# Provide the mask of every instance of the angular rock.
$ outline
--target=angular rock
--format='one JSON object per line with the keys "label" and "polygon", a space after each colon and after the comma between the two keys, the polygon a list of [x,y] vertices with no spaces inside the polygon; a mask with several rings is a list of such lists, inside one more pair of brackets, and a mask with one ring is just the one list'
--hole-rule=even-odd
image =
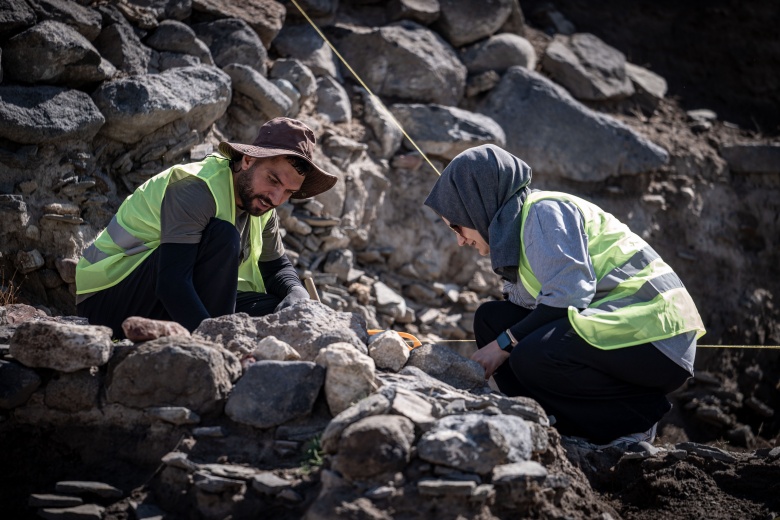
{"label": "angular rock", "polygon": [[535,70],[537,59],[536,53],[531,43],[526,39],[515,34],[503,33],[489,37],[485,40],[461,49],[461,59],[470,74],[474,74],[491,70],[502,73],[511,66],[520,66],[531,70]]}
{"label": "angular rock", "polygon": [[89,141],[94,137],[105,122],[104,117],[87,94],[76,90],[68,90],[57,87],[42,86],[36,87],[0,86],[0,137],[19,143],[28,144],[38,144],[69,139]]}
{"label": "angular rock", "polygon": [[396,372],[403,368],[409,358],[410,354],[409,348],[404,340],[396,331],[388,330],[375,335],[370,338],[368,345],[368,350],[369,354],[376,364],[377,368],[390,370]]}
{"label": "angular rock", "polygon": [[254,321],[245,313],[237,313],[204,320],[194,332],[193,335],[221,345],[240,358],[246,356],[256,347],[257,343],[262,337],[258,335]]}
{"label": "angular rock", "polygon": [[665,97],[667,90],[667,84],[664,78],[645,68],[626,62],[626,74],[631,81],[634,87],[634,97],[641,107],[652,113],[654,111],[661,99]]}
{"label": "angular rock", "polygon": [[436,411],[432,403],[427,400],[419,393],[395,385],[392,400],[391,410],[394,414],[404,416],[413,422],[418,430],[423,431],[429,430],[435,423],[436,418],[435,413]]}
{"label": "angular rock", "polygon": [[270,81],[275,85],[289,98],[292,103],[289,114],[293,117],[299,113],[300,109],[300,103],[301,95],[291,82],[285,79],[274,79]]}
{"label": "angular rock", "polygon": [[402,132],[395,123],[392,115],[380,99],[361,88],[363,96],[364,106],[364,121],[373,133],[374,139],[369,142],[369,146],[379,144],[378,149],[372,151],[381,158],[387,159],[393,156],[397,152],[401,145],[403,138]]}
{"label": "angular rock", "polygon": [[40,508],[49,507],[71,507],[80,505],[84,502],[81,498],[64,495],[48,494],[31,494],[28,501],[28,506]]}
{"label": "angular rock", "polygon": [[70,493],[79,495],[90,494],[99,496],[105,498],[119,498],[123,496],[123,492],[119,489],[106,483],[93,481],[61,481],[56,483],[55,490],[60,493]]}
{"label": "angular rock", "polygon": [[90,410],[98,406],[98,398],[102,383],[102,377],[97,370],[87,369],[71,373],[60,374],[58,378],[50,380],[45,387],[44,401],[47,407],[66,412],[76,412],[84,410]]}
{"label": "angular rock", "polygon": [[553,80],[562,85],[577,99],[597,101],[622,98],[630,96],[634,93],[633,85],[626,73],[626,57],[619,51],[607,45],[596,36],[586,33],[579,33],[570,37],[558,35],[548,47],[542,61],[544,69],[550,74]]}
{"label": "angular rock", "polygon": [[466,79],[466,70],[452,47],[431,30],[410,21],[402,21],[366,32],[352,32],[337,43],[338,50],[362,78],[374,94],[419,102],[447,105],[457,105],[463,95]]}
{"label": "angular rock", "polygon": [[272,336],[268,336],[259,341],[256,346],[249,354],[256,360],[283,361],[296,361],[301,359],[300,354],[288,344]]}
{"label": "angular rock", "polygon": [[330,76],[323,76],[317,80],[317,112],[334,123],[350,122],[352,118],[352,111],[349,97],[346,91],[339,82]]}
{"label": "angular rock", "polygon": [[201,63],[208,65],[214,65],[210,50],[206,44],[197,37],[194,31],[190,27],[183,23],[175,20],[165,20],[160,23],[156,29],[145,38],[146,45],[158,51],[164,51],[187,54],[197,57]]}
{"label": "angular rock", "polygon": [[342,250],[335,250],[328,253],[323,269],[323,272],[335,274],[341,282],[347,282],[350,273],[353,269],[354,261],[354,255],[352,251],[348,249]]}
{"label": "angular rock", "polygon": [[257,491],[264,494],[273,495],[278,495],[282,490],[292,487],[292,482],[277,476],[269,471],[264,471],[253,476],[252,481],[252,487]]}
{"label": "angular rock", "polygon": [[780,173],[780,144],[729,144],[721,146],[720,153],[729,164],[729,168],[732,172],[739,173],[772,174],[776,175]]}
{"label": "angular rock", "polygon": [[500,29],[508,19],[513,9],[513,0],[491,0],[488,5],[482,0],[439,0],[441,13],[434,26],[453,46],[457,47],[477,41],[492,35]]}
{"label": "angular rock", "polygon": [[198,424],[200,421],[200,417],[190,409],[183,407],[166,406],[164,407],[152,407],[146,409],[146,413],[150,416],[167,422],[176,425],[181,425]]}
{"label": "angular rock", "polygon": [[114,23],[103,28],[99,36],[94,41],[95,46],[102,56],[118,69],[131,75],[142,75],[149,72],[153,51],[142,43],[130,25],[125,23]]}
{"label": "angular rock", "polygon": [[273,42],[273,47],[280,56],[297,60],[309,68],[315,76],[321,76],[328,75],[340,80],[339,70],[336,57],[332,50],[309,24],[287,25]]}
{"label": "angular rock", "polygon": [[391,105],[391,111],[409,135],[426,154],[450,160],[466,149],[484,144],[494,144],[504,147],[506,140],[504,130],[492,119],[484,115],[457,108],[438,105],[404,104]]}
{"label": "angular rock", "polygon": [[444,382],[457,388],[468,389],[482,388],[486,384],[484,376],[484,370],[479,364],[460,355],[443,345],[426,344],[412,350],[407,366],[417,367],[426,373]]}
{"label": "angular rock", "polygon": [[191,334],[187,329],[177,322],[151,319],[137,316],[126,318],[122,324],[122,329],[127,339],[134,342],[141,342],[160,338],[160,337],[180,335],[189,337]]}
{"label": "angular rock", "polygon": [[669,161],[669,153],[613,118],[586,108],[571,97],[566,90],[537,73],[520,67],[511,67],[504,75],[499,85],[490,92],[478,111],[493,118],[505,130],[507,137],[506,149],[528,163],[536,172],[579,181],[600,182],[611,176],[636,174],[657,169]]}
{"label": "angular rock", "polygon": [[256,32],[243,20],[235,18],[227,18],[212,22],[193,25],[192,28],[200,39],[208,46],[214,62],[218,67],[223,68],[230,64],[240,64],[248,66],[265,76],[266,70],[267,51]]}
{"label": "angular rock", "polygon": [[493,468],[491,479],[492,483],[503,482],[507,482],[520,481],[524,483],[528,480],[534,480],[541,481],[545,479],[548,473],[544,466],[535,461],[524,461],[507,464],[498,465]]}
{"label": "angular rock", "polygon": [[325,369],[311,362],[296,362],[261,361],[249,366],[234,388],[225,408],[225,412],[233,421],[262,429],[274,427],[309,414],[319,393],[325,378]]}
{"label": "angular rock", "polygon": [[289,115],[292,108],[292,101],[274,84],[254,69],[248,66],[239,64],[229,64],[222,69],[230,76],[232,83],[232,88],[250,99],[267,119]]}
{"label": "angular rock", "polygon": [[286,9],[282,4],[274,0],[192,0],[192,10],[209,14],[217,18],[236,18],[245,21],[258,35],[267,49],[282,28],[285,19]]}
{"label": "angular rock", "polygon": [[279,312],[253,320],[256,326],[258,337],[274,336],[290,345],[300,354],[302,359],[308,361],[314,360],[320,350],[333,343],[345,342],[350,344],[363,354],[367,353],[366,344],[368,337],[364,318],[357,314],[333,311],[322,304],[311,300],[298,302]]}
{"label": "angular rock", "polygon": [[11,409],[26,403],[35,390],[40,386],[41,380],[36,372],[18,363],[11,361],[0,360],[0,409]]}
{"label": "angular rock", "polygon": [[422,435],[417,445],[419,458],[429,462],[483,475],[488,474],[498,465],[529,460],[533,443],[531,437],[531,429],[525,421],[519,418],[510,416],[483,415],[470,413],[460,415],[451,415],[438,420],[431,430]]}
{"label": "angular rock", "polygon": [[406,303],[404,298],[398,294],[385,284],[381,282],[376,282],[373,287],[376,298],[376,306],[378,311],[395,318],[402,317],[406,312]]}
{"label": "angular rock", "polygon": [[44,508],[39,511],[38,515],[47,520],[102,520],[105,513],[105,508],[96,504],[85,504],[66,508]]}
{"label": "angular rock", "polygon": [[345,429],[339,442],[337,455],[333,460],[333,470],[340,472],[346,479],[363,481],[373,479],[380,480],[403,469],[409,461],[414,435],[414,424],[405,417],[393,415],[376,415],[361,419]]}
{"label": "angular rock", "polygon": [[275,79],[284,79],[290,82],[300,94],[302,100],[308,99],[317,91],[317,79],[309,68],[300,61],[295,59],[277,59],[274,63],[270,71],[270,78]]}
{"label": "angular rock", "polygon": [[[188,408],[199,414],[204,415],[220,411],[223,403],[232,388],[232,383],[239,375],[241,370],[239,361],[234,355],[218,346],[199,339],[180,336],[170,336],[147,342],[132,348],[117,360],[112,362],[112,368],[106,390],[106,398],[109,403],[117,403],[136,408],[167,406],[180,406]],[[155,371],[148,368],[155,367]]]}
{"label": "angular rock", "polygon": [[45,262],[44,258],[38,250],[34,249],[29,251],[18,251],[14,261],[14,266],[23,274],[28,274],[39,269],[44,266]]}
{"label": "angular rock", "polygon": [[95,10],[72,1],[64,0],[34,0],[31,5],[36,13],[39,21],[46,20],[52,20],[60,22],[72,27],[90,41],[94,40],[100,33],[102,26],[102,16]]}
{"label": "angular rock", "polygon": [[35,24],[36,20],[36,15],[27,2],[23,0],[5,0],[0,5],[0,38],[5,39]]}
{"label": "angular rock", "polygon": [[332,415],[337,415],[354,403],[370,395],[378,386],[375,381],[375,365],[372,359],[358,350],[352,344],[340,342],[331,344],[320,350],[314,361],[319,365],[326,368],[325,387],[325,395]]}
{"label": "angular rock", "polygon": [[88,40],[71,27],[60,22],[44,21],[9,39],[3,48],[3,68],[8,79],[28,83],[46,83],[76,87],[105,80],[113,76],[116,71],[112,65],[104,60]]}
{"label": "angular rock", "polygon": [[423,479],[418,482],[418,490],[421,495],[444,496],[470,496],[477,487],[477,483],[473,481],[434,479]]}
{"label": "angular rock", "polygon": [[423,25],[427,25],[435,21],[440,15],[440,5],[439,0],[390,0],[387,4],[387,10],[388,18],[392,21],[406,19],[414,21]]}
{"label": "angular rock", "polygon": [[390,410],[391,404],[391,400],[386,396],[381,393],[374,393],[368,397],[359,401],[336,416],[329,422],[321,437],[321,445],[323,452],[332,454],[336,453],[341,436],[344,430],[350,425],[366,417],[384,414]]}
{"label": "angular rock", "polygon": [[101,326],[84,326],[48,321],[28,321],[18,326],[10,343],[10,353],[19,362],[30,367],[49,368],[63,372],[73,372],[94,366],[101,366],[108,362],[113,350],[110,328]]}
{"label": "angular rock", "polygon": [[202,132],[224,113],[231,100],[231,78],[219,69],[207,66],[198,66],[173,69],[157,75],[136,76],[110,81],[101,85],[91,96],[107,120],[101,132],[109,138],[128,144],[133,143],[167,124],[180,119],[190,127]]}

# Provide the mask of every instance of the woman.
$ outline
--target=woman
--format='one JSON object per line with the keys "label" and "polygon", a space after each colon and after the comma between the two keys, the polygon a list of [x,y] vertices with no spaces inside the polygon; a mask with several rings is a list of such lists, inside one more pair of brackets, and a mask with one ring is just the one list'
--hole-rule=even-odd
{"label": "woman", "polygon": [[657,421],[672,408],[665,395],[681,386],[692,374],[697,339],[706,332],[694,304],[679,278],[648,244],[610,214],[582,199],[568,194],[528,189],[532,171],[523,161],[494,145],[484,145],[462,152],[448,165],[425,201],[458,235],[458,244],[474,246],[482,256],[490,255],[492,267],[503,279],[508,300],[485,303],[476,311],[474,329],[478,350],[471,358],[485,368],[486,379],[492,375],[501,391],[510,396],[528,396],[538,401],[555,420],[561,434],[580,437],[599,445],[625,445],[654,440]]}

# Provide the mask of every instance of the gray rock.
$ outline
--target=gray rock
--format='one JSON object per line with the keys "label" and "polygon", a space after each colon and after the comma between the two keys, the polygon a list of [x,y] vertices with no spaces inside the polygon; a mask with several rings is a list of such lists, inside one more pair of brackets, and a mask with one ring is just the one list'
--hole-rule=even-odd
{"label": "gray rock", "polygon": [[543,481],[547,476],[547,471],[544,466],[535,461],[524,461],[507,464],[498,465],[493,468],[491,479],[493,483],[518,481],[525,483],[529,480]]}
{"label": "gray rock", "polygon": [[277,476],[269,471],[264,471],[253,476],[252,481],[252,488],[263,494],[272,495],[278,495],[282,490],[292,487],[292,482]]}
{"label": "gray rock", "polygon": [[140,75],[145,74],[149,71],[152,58],[152,50],[143,44],[129,24],[115,23],[103,28],[99,36],[94,41],[94,45],[103,57],[110,62],[118,69],[131,75]]}
{"label": "gray rock", "polygon": [[461,58],[469,73],[473,74],[493,70],[501,73],[512,66],[520,66],[534,71],[536,66],[537,56],[532,44],[526,39],[515,34],[501,33],[490,37],[483,41],[474,44],[461,50]]}
{"label": "gray rock", "polygon": [[394,415],[374,415],[362,419],[352,424],[344,430],[338,445],[338,451],[333,461],[333,468],[349,480],[381,480],[403,469],[409,461],[414,435],[414,425],[408,418]]}
{"label": "gray rock", "polygon": [[192,0],[132,0],[132,4],[137,7],[141,7],[148,11],[151,11],[157,20],[167,19],[182,20],[189,18],[192,12]]}
{"label": "gray rock", "polygon": [[317,112],[329,120],[334,123],[350,122],[352,118],[352,111],[349,97],[347,93],[340,83],[330,76],[323,76],[317,80]]}
{"label": "gray rock", "polygon": [[236,18],[245,21],[258,35],[267,49],[282,29],[286,13],[285,6],[274,0],[192,0],[192,10],[209,14],[216,18]]}
{"label": "gray rock", "polygon": [[[360,90],[363,95],[364,107],[364,121],[373,133],[374,139],[369,142],[369,146],[374,146],[373,152],[381,158],[387,159],[393,156],[397,152],[401,145],[403,138],[402,130],[392,120],[393,117],[381,100],[363,89]],[[373,143],[379,143],[378,147]]]}
{"label": "gray rock", "polygon": [[[162,406],[179,406],[188,408],[198,414],[205,415],[220,411],[223,403],[232,387],[232,382],[241,374],[239,360],[231,353],[215,344],[198,339],[179,336],[170,336],[140,344],[119,356],[118,360],[112,362],[110,377],[106,390],[106,398],[109,403],[117,403],[136,408],[144,408]],[[148,370],[151,365],[156,370]]]}
{"label": "gray rock", "polygon": [[259,341],[249,354],[256,360],[287,361],[295,361],[300,360],[300,354],[288,344],[272,336],[268,336]]}
{"label": "gray rock", "polygon": [[376,364],[377,368],[390,370],[396,372],[403,368],[410,356],[409,348],[404,340],[396,331],[388,330],[371,337],[368,344],[368,348],[369,354]]}
{"label": "gray rock", "polygon": [[421,479],[416,486],[421,495],[438,496],[470,496],[477,487],[477,483],[470,481],[455,480],[433,479]]}
{"label": "gray rock", "polygon": [[315,76],[322,76],[327,75],[340,80],[340,75],[336,57],[332,50],[309,24],[286,25],[273,42],[273,47],[280,56],[297,60],[309,68]]}
{"label": "gray rock", "polygon": [[634,97],[641,107],[652,113],[654,111],[661,99],[665,97],[667,90],[667,84],[664,78],[645,68],[627,62],[625,63],[627,77],[631,80],[635,90]]}
{"label": "gray rock", "polygon": [[65,0],[34,0],[31,5],[37,15],[39,21],[46,20],[52,20],[61,22],[72,27],[90,41],[93,41],[100,33],[102,26],[102,17],[99,12],[76,2]]}
{"label": "gray rock", "polygon": [[107,363],[113,350],[110,328],[101,326],[84,326],[48,321],[29,321],[18,325],[10,343],[10,353],[19,362],[30,367],[50,368],[63,372],[73,372],[94,366],[101,366]]}
{"label": "gray rock", "polygon": [[370,357],[356,349],[349,343],[340,342],[331,344],[320,350],[315,360],[317,364],[326,368],[326,373],[324,391],[331,414],[335,416],[345,410],[353,403],[370,395],[378,386],[375,381],[375,364]]}
{"label": "gray rock", "polygon": [[394,104],[390,110],[409,135],[426,154],[450,160],[466,149],[484,144],[494,144],[504,147],[506,140],[504,130],[492,119],[484,115],[457,108],[438,105],[404,104]]}
{"label": "gray rock", "polygon": [[381,282],[376,282],[373,287],[374,292],[376,299],[376,306],[378,311],[382,313],[395,318],[402,317],[406,312],[407,307],[405,299],[385,284]]}
{"label": "gray rock", "polygon": [[685,450],[686,452],[694,454],[704,458],[712,459],[728,463],[733,463],[737,461],[736,457],[730,453],[716,447],[690,442],[676,444],[677,449]]}
{"label": "gray rock", "polygon": [[324,382],[325,369],[311,362],[295,362],[262,361],[250,365],[234,387],[224,411],[233,421],[262,429],[277,426],[309,414]]}
{"label": "gray rock", "polygon": [[353,268],[354,262],[354,255],[352,251],[348,249],[341,250],[334,250],[329,252],[323,266],[323,272],[336,274],[340,281],[345,282],[348,280],[350,272]]}
{"label": "gray rock", "polygon": [[80,495],[89,494],[96,495],[105,498],[119,498],[123,496],[123,492],[119,489],[106,483],[93,481],[61,481],[56,483],[55,490],[60,493],[68,493]]}
{"label": "gray rock", "polygon": [[221,345],[228,350],[241,358],[251,352],[262,337],[258,335],[254,321],[245,313],[236,313],[214,318],[210,318],[203,321],[193,333],[193,335]]}
{"label": "gray rock", "polygon": [[133,143],[167,124],[180,119],[190,127],[202,132],[223,115],[231,99],[231,78],[219,69],[207,66],[198,66],[173,69],[160,74],[130,77],[107,82],[101,85],[92,96],[95,103],[106,118],[106,124],[101,131],[107,137],[125,143]]}
{"label": "gray rock", "polygon": [[230,64],[241,64],[251,67],[265,76],[266,70],[267,51],[256,32],[243,20],[235,18],[229,18],[193,25],[192,28],[198,36],[209,48],[215,64],[221,68],[225,67]]}
{"label": "gray rock", "polygon": [[4,39],[29,27],[36,23],[36,14],[25,0],[5,0],[0,5],[0,38]]}
{"label": "gray rock", "polygon": [[415,425],[417,430],[423,431],[427,431],[435,424],[436,416],[436,410],[433,404],[419,393],[397,386],[393,388],[394,392],[392,399],[391,409],[394,414],[403,416],[412,421]]}
{"label": "gray rock", "polygon": [[44,266],[45,262],[44,258],[38,250],[34,249],[29,251],[18,251],[14,259],[14,265],[18,271],[19,271],[23,274],[28,274],[39,269]]}
{"label": "gray rock", "polygon": [[11,361],[0,360],[0,409],[11,409],[26,403],[35,390],[40,386],[41,380],[36,372],[15,362]]}
{"label": "gray rock", "polygon": [[457,47],[478,41],[495,33],[502,27],[512,13],[514,0],[439,0],[441,7],[441,14],[434,26],[453,46]]}
{"label": "gray rock", "polygon": [[28,501],[28,505],[31,507],[42,508],[52,508],[56,507],[61,508],[77,506],[83,504],[83,500],[78,497],[64,495],[50,494],[31,494]]}
{"label": "gray rock", "polygon": [[289,81],[299,93],[302,101],[306,100],[316,92],[317,88],[317,79],[309,68],[300,61],[295,59],[278,59],[274,63],[270,71],[270,78],[275,79],[283,79]]}
{"label": "gray rock", "polygon": [[390,0],[387,4],[387,10],[388,18],[392,21],[407,19],[417,22],[423,25],[427,25],[435,21],[440,15],[440,5],[439,0]]}
{"label": "gray rock", "polygon": [[419,458],[432,463],[447,466],[463,471],[487,475],[498,465],[528,460],[531,454],[532,442],[530,428],[524,420],[511,416],[468,414],[448,416],[438,420],[432,429],[424,434],[417,444]]}
{"label": "gray rock", "polygon": [[611,176],[636,174],[658,169],[669,161],[668,152],[609,116],[591,111],[576,101],[562,88],[539,74],[520,67],[512,67],[504,75],[498,86],[490,92],[478,111],[491,117],[501,125],[507,136],[506,149],[524,160],[537,172],[579,181],[599,182]]}
{"label": "gray rock", "polygon": [[484,369],[477,363],[457,354],[446,346],[431,344],[425,344],[412,350],[407,366],[417,367],[426,373],[457,388],[468,389],[482,388],[485,384]]}
{"label": "gray rock", "polygon": [[277,117],[290,115],[292,107],[292,101],[274,84],[254,69],[245,65],[237,64],[230,64],[223,68],[232,80],[232,88],[250,99],[259,111],[269,120]]}
{"label": "gray rock", "polygon": [[275,85],[289,98],[292,103],[292,105],[289,112],[291,117],[295,116],[299,113],[301,96],[299,92],[291,82],[285,79],[272,79],[271,82]]}
{"label": "gray rock", "polygon": [[50,380],[45,387],[44,400],[47,407],[66,412],[76,412],[84,410],[89,410],[98,406],[98,396],[101,388],[102,378],[97,370],[87,369],[71,373],[60,374],[56,379]]}
{"label": "gray rock", "polygon": [[572,36],[556,36],[547,48],[542,64],[553,80],[567,88],[575,98],[596,101],[628,97],[634,93],[633,85],[626,73],[626,57],[619,51],[607,45],[593,34],[580,33]]}
{"label": "gray rock", "polygon": [[263,337],[272,335],[289,344],[298,351],[302,359],[308,361],[314,360],[320,349],[337,342],[349,343],[362,353],[367,354],[366,343],[368,336],[366,330],[365,320],[357,314],[333,311],[322,304],[311,300],[299,302],[279,312],[260,318],[254,318],[258,336]]}
{"label": "gray rock", "polygon": [[197,37],[195,33],[190,27],[183,23],[175,20],[164,20],[159,24],[157,28],[146,37],[144,41],[150,47],[158,51],[165,51],[185,54],[197,57],[201,63],[208,65],[215,65],[207,45]]}
{"label": "gray rock", "polygon": [[730,144],[721,146],[720,153],[724,159],[728,162],[729,168],[732,172],[739,173],[772,174],[776,175],[780,173],[780,144]]}
{"label": "gray rock", "polygon": [[3,68],[8,79],[28,83],[50,83],[77,87],[83,85],[102,81],[114,75],[115,69],[111,64],[105,61],[89,41],[70,26],[54,21],[45,21],[13,37],[4,45]]}
{"label": "gray rock", "polygon": [[391,406],[391,401],[388,397],[381,393],[375,393],[366,398],[359,401],[354,405],[346,409],[333,418],[328,424],[321,436],[321,445],[323,452],[332,454],[336,453],[341,436],[344,430],[350,425],[366,417],[384,414],[390,410]]}
{"label": "gray rock", "polygon": [[199,490],[211,494],[221,494],[226,493],[230,495],[239,494],[243,494],[246,487],[245,481],[212,475],[207,473],[198,471],[193,475],[193,485]]}
{"label": "gray rock", "polygon": [[176,425],[181,425],[198,424],[200,421],[200,417],[191,410],[185,407],[165,406],[161,407],[151,407],[146,409],[146,413],[151,417]]}
{"label": "gray rock", "polygon": [[82,505],[65,508],[45,508],[38,511],[38,515],[47,520],[102,520],[103,516],[105,512],[105,508],[96,504],[84,504]]}
{"label": "gray rock", "polygon": [[374,94],[418,102],[448,105],[457,105],[463,95],[466,78],[466,70],[452,47],[437,34],[427,28],[410,21],[404,21],[368,31],[353,32],[337,42],[338,50],[362,78]]}

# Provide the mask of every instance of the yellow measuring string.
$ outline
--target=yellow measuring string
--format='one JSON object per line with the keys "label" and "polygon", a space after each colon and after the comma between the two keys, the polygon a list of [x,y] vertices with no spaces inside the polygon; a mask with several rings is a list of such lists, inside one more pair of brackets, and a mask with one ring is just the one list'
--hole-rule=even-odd
{"label": "yellow measuring string", "polygon": [[427,156],[419,147],[416,143],[406,132],[402,126],[387,108],[378,96],[374,94],[359,76],[331,43],[303,9],[296,0],[290,0],[315,30],[323,40],[331,49],[361,85],[369,94],[372,99],[376,101],[383,111],[400,130],[406,138],[422,156],[435,172],[439,175],[441,175],[437,168],[433,164]]}

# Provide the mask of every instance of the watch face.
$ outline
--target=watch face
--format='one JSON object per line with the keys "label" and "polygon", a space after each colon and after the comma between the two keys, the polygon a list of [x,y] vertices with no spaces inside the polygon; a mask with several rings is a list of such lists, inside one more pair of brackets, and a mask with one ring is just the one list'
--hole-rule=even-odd
{"label": "watch face", "polygon": [[502,332],[497,338],[497,342],[499,346],[502,350],[505,350],[511,343],[511,341],[508,336],[505,332]]}

